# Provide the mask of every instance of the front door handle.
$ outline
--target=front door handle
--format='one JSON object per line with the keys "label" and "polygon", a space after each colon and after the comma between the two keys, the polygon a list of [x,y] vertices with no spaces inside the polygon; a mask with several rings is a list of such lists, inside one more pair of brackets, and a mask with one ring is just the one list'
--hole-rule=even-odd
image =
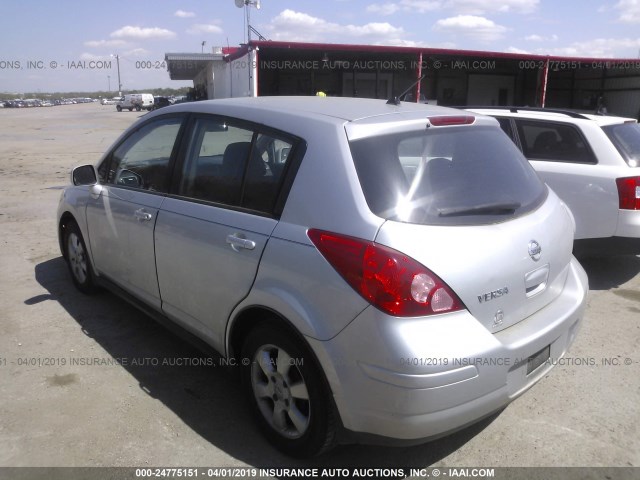
{"label": "front door handle", "polygon": [[244,238],[244,235],[240,234],[231,234],[226,237],[226,243],[230,244],[231,248],[235,251],[240,251],[240,249],[244,249],[253,250],[257,244],[254,241]]}
{"label": "front door handle", "polygon": [[134,212],[134,214],[135,218],[139,221],[141,222],[146,221],[150,221],[153,217],[153,215],[145,210],[146,209],[139,209]]}

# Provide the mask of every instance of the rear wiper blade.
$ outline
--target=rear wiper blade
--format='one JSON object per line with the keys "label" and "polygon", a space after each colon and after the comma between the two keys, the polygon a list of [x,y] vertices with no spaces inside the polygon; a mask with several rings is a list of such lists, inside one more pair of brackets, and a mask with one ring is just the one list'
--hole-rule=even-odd
{"label": "rear wiper blade", "polygon": [[455,207],[438,209],[438,215],[441,217],[446,217],[470,215],[488,215],[492,214],[499,215],[505,215],[514,213],[517,209],[521,207],[521,204],[517,202],[511,202],[509,203],[501,203],[485,204],[468,207]]}

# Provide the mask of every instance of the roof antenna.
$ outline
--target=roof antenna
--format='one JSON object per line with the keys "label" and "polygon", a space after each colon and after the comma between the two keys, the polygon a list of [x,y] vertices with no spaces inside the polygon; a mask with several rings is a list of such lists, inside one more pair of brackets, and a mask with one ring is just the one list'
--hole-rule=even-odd
{"label": "roof antenna", "polygon": [[398,96],[393,96],[387,100],[386,104],[392,105],[396,105],[396,106],[400,105],[400,98],[404,97],[412,89],[420,82],[426,77],[426,73],[425,73],[416,81]]}

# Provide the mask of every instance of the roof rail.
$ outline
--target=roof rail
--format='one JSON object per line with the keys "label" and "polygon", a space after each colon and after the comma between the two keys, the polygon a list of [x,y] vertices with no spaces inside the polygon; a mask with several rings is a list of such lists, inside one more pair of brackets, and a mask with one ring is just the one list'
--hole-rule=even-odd
{"label": "roof rail", "polygon": [[458,107],[456,108],[469,109],[480,109],[503,110],[508,110],[512,113],[518,113],[518,111],[527,111],[552,113],[563,114],[568,116],[572,118],[583,119],[590,119],[584,115],[570,110],[562,109],[545,108],[537,107],[526,107],[528,106],[520,107],[498,106],[480,106],[470,106]]}

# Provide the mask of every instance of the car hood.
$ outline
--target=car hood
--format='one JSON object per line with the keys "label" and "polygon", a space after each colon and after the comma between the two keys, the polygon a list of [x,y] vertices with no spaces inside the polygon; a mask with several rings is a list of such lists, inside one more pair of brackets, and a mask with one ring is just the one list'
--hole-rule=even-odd
{"label": "car hood", "polygon": [[381,227],[374,241],[405,253],[421,263],[446,282],[459,297],[473,316],[490,331],[495,333],[517,323],[533,314],[555,299],[563,289],[572,256],[573,234],[573,223],[569,211],[554,193],[550,192],[548,198],[540,207],[529,214],[496,224],[475,226],[430,226],[387,221]]}

